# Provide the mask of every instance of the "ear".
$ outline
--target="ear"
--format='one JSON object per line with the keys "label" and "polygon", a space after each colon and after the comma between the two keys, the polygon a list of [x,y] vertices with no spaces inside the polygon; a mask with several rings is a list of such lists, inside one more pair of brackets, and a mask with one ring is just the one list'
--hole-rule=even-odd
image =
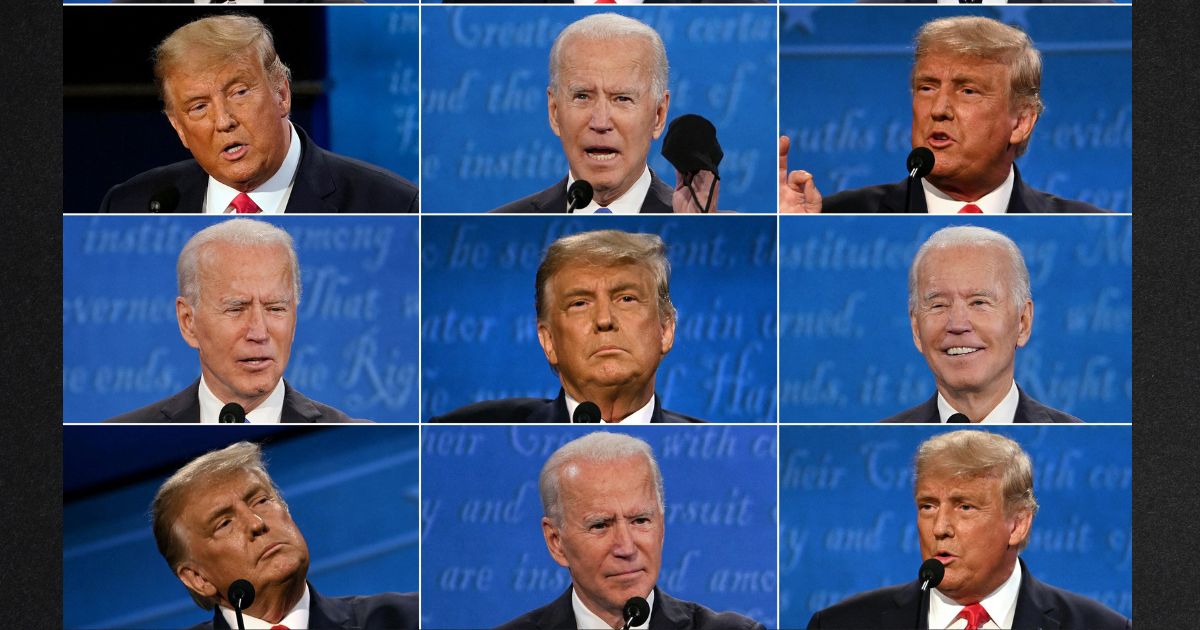
{"label": "ear", "polygon": [[1014,123],[1013,131],[1011,132],[1009,143],[1014,146],[1019,145],[1030,137],[1039,117],[1037,113],[1031,108],[1026,107],[1018,111]]}
{"label": "ear", "polygon": [[185,586],[192,591],[209,598],[220,596],[220,591],[218,587],[201,574],[197,568],[185,561],[176,567],[176,575]]}
{"label": "ear", "polygon": [[673,316],[663,323],[663,327],[661,341],[661,354],[664,356],[669,353],[673,346],[676,323],[675,319]]}
{"label": "ear", "polygon": [[1034,311],[1034,305],[1032,300],[1027,300],[1020,311],[1018,325],[1019,329],[1017,341],[1017,347],[1024,347],[1030,338],[1032,330]]}
{"label": "ear", "polygon": [[923,354],[923,346],[919,332],[919,322],[917,316],[913,313],[910,312],[910,320],[913,342],[918,351]]}
{"label": "ear", "polygon": [[552,88],[547,88],[547,102],[549,123],[552,130],[556,136],[561,137],[561,134],[557,119],[557,115],[558,103]]}
{"label": "ear", "polygon": [[549,552],[552,557],[559,565],[569,569],[569,565],[562,546],[561,534],[549,517],[543,517],[542,524],[544,538]]}
{"label": "ear", "polygon": [[195,331],[195,322],[194,309],[183,296],[178,296],[176,302],[177,320],[181,334],[187,344],[194,349],[199,349],[199,345],[198,338]]}
{"label": "ear", "polygon": [[557,367],[557,357],[554,346],[553,337],[548,325],[540,320],[537,325],[537,331],[539,342],[550,365]]}
{"label": "ear", "polygon": [[290,115],[291,101],[290,81],[285,79],[276,94],[280,110],[280,118],[286,118]]}
{"label": "ear", "polygon": [[170,124],[176,133],[180,141],[186,149],[190,149],[181,123],[177,119],[173,112],[167,112],[166,115]]}
{"label": "ear", "polygon": [[1016,547],[1027,538],[1031,527],[1033,517],[1031,511],[1023,509],[1019,511],[1014,517],[1010,532],[1010,537],[1008,541],[1009,546]]}
{"label": "ear", "polygon": [[662,102],[657,105],[656,112],[656,119],[653,134],[653,139],[658,139],[665,127],[670,98],[670,90],[664,91]]}

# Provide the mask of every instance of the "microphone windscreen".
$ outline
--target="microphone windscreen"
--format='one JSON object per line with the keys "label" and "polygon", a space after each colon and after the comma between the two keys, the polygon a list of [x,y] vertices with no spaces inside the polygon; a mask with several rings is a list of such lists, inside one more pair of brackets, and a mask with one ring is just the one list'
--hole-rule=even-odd
{"label": "microphone windscreen", "polygon": [[178,205],[180,197],[178,189],[173,184],[170,184],[157,190],[151,197],[148,204],[148,210],[153,213],[172,213]]}
{"label": "microphone windscreen", "polygon": [[228,403],[219,411],[219,423],[246,423],[246,411],[239,403]]}
{"label": "microphone windscreen", "polygon": [[250,607],[254,601],[255,597],[255,590],[252,584],[248,581],[244,579],[238,579],[231,584],[228,590],[228,601],[238,609],[243,610]]}
{"label": "microphone windscreen", "polygon": [[935,160],[933,152],[926,147],[917,147],[912,150],[908,156],[906,163],[907,169],[909,173],[915,172],[911,177],[918,178],[923,178],[931,172],[934,166]]}
{"label": "microphone windscreen", "polygon": [[950,416],[947,420],[948,423],[969,423],[971,422],[968,417],[964,414],[960,413],[955,413]]}
{"label": "microphone windscreen", "polygon": [[601,413],[598,405],[589,401],[580,403],[576,408],[572,418],[572,423],[599,423],[601,419]]}
{"label": "microphone windscreen", "polygon": [[[918,577],[918,581],[926,588],[935,588],[942,580],[945,573],[945,568],[943,563],[939,560],[935,558],[930,558],[922,563],[919,570]],[[927,586],[924,585],[927,581]]]}
{"label": "microphone windscreen", "polygon": [[594,192],[592,185],[587,180],[577,180],[570,185],[567,195],[568,205],[568,212],[585,207],[591,202]]}
{"label": "microphone windscreen", "polygon": [[625,619],[627,627],[635,627],[644,623],[650,617],[650,607],[646,599],[636,596],[627,600],[623,607],[623,618]]}
{"label": "microphone windscreen", "polygon": [[661,153],[680,173],[692,173],[704,170],[710,171],[719,176],[718,166],[723,158],[723,152],[717,139],[715,126],[708,120],[696,114],[685,114],[672,121],[664,138]]}

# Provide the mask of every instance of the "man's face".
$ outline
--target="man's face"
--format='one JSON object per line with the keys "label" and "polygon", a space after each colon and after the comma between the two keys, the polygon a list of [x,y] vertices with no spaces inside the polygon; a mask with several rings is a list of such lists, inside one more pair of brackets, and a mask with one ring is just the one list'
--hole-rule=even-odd
{"label": "man's face", "polygon": [[627,390],[652,389],[658,365],[673,345],[675,324],[673,319],[662,320],[659,315],[657,290],[652,273],[642,265],[597,266],[579,263],[567,265],[549,278],[545,292],[544,319],[538,323],[538,336],[549,363],[557,368],[565,390],[578,400],[589,400],[585,393],[599,388]]}
{"label": "man's face", "polygon": [[1013,379],[1015,352],[1029,340],[1033,319],[1033,305],[1031,300],[1019,306],[1012,303],[1007,257],[999,247],[988,245],[963,245],[932,249],[925,255],[918,270],[916,310],[910,315],[914,344],[925,357],[943,394],[948,396],[996,392],[1010,387]]}
{"label": "man's face", "polygon": [[184,543],[184,559],[176,568],[176,574],[189,588],[207,597],[220,596],[223,602],[229,586],[236,579],[248,579],[260,594],[303,581],[307,574],[309,555],[305,539],[293,521],[286,507],[267,481],[247,471],[238,471],[204,484],[197,484],[181,499],[183,507],[174,523],[174,532]]}
{"label": "man's face", "polygon": [[913,98],[912,147],[926,146],[935,154],[935,167],[927,179],[944,191],[988,192],[1004,181],[1016,156],[1016,146],[1031,134],[1037,117],[1031,110],[1014,110],[1011,103],[1010,71],[1007,65],[972,56],[934,50],[923,56],[915,65],[912,81]]}
{"label": "man's face", "polygon": [[543,531],[548,548],[555,561],[569,569],[576,592],[587,607],[600,616],[618,617],[626,599],[635,596],[646,597],[655,586],[660,567],[664,532],[663,514],[659,506],[650,468],[644,456],[636,455],[625,459],[608,462],[578,461],[568,464],[560,472],[563,525],[557,528],[549,518],[543,518]]}
{"label": "man's face", "polygon": [[281,167],[290,144],[291,134],[287,117],[290,111],[290,88],[285,80],[281,86],[274,86],[257,60],[246,57],[214,66],[198,64],[182,65],[167,76],[165,82],[168,118],[183,144],[207,173],[222,183],[243,192],[251,191],[266,182]]}
{"label": "man's face", "polygon": [[248,410],[252,409],[268,396],[282,377],[287,366],[296,326],[296,305],[288,253],[282,246],[239,246],[221,242],[207,244],[200,254],[198,303],[194,308],[182,297],[177,299],[176,306],[181,334],[191,347],[198,349],[202,372],[210,389],[223,402],[237,402]]}
{"label": "man's face", "polygon": [[1010,575],[1017,558],[1018,546],[1028,533],[1032,520],[1030,512],[1022,510],[1007,516],[1004,510],[1000,479],[994,476],[976,477],[957,477],[936,475],[918,478],[916,488],[917,520],[923,561],[935,557],[945,565],[945,576],[937,589],[961,604],[974,603],[995,590]]}
{"label": "man's face", "polygon": [[638,38],[600,40],[575,37],[564,48],[559,69],[557,90],[548,90],[549,124],[560,139],[572,173],[576,179],[587,180],[593,187],[597,203],[607,204],[626,192],[643,173],[651,141],[662,133],[669,101],[669,93],[665,93],[661,102],[655,102],[651,90],[652,66],[651,45]]}

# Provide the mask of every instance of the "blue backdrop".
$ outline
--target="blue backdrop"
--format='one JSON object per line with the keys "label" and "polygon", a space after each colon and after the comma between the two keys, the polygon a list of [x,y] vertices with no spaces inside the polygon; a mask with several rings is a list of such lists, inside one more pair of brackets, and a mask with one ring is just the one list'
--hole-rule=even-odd
{"label": "blue backdrop", "polygon": [[1131,212],[1132,168],[1131,6],[1090,6],[1068,7],[882,7],[878,6],[810,7],[792,6],[781,8],[780,45],[780,132],[792,138],[789,167],[811,171],[821,192],[827,196],[840,190],[903,180],[904,162],[911,147],[911,100],[909,84],[913,39],[921,24],[940,16],[977,13],[1025,29],[1043,55],[1043,99],[1047,108],[1038,123],[1027,154],[1018,160],[1024,181],[1038,189],[1120,212]]}
{"label": "blue backdrop", "polygon": [[[866,422],[880,420],[929,399],[936,389],[924,357],[914,348],[907,308],[907,272],[916,250],[937,228],[963,223],[960,217],[917,216],[859,217],[780,217],[780,420],[786,422]],[[1132,421],[1131,302],[1132,221],[1130,216],[978,216],[970,222],[1005,233],[1019,245],[1029,267],[1035,311],[1030,343],[1016,353],[1015,381],[1034,399],[1092,422],[1128,422]]]}
{"label": "blue backdrop", "polygon": [[[874,427],[781,427],[780,474],[780,618],[782,627],[803,628],[813,613],[859,592],[915,580],[921,559],[912,491],[912,457],[919,443],[944,429],[940,427],[891,425]],[[1034,490],[1041,509],[1034,519],[1028,548],[1021,554],[1031,574],[1039,580],[1093,598],[1127,616],[1132,616],[1132,543],[1131,510],[1132,480],[1131,427],[1063,426],[1043,427],[1007,427],[995,431],[1020,442],[1034,464]]]}
{"label": "blue backdrop", "polygon": [[[297,329],[286,377],[300,392],[356,417],[382,421],[416,422],[418,398],[417,357],[418,335],[418,217],[324,217],[276,216],[264,219],[290,231],[301,263],[302,293]],[[177,290],[175,267],[178,255],[189,236],[221,218],[200,215],[135,217],[63,217],[63,372],[64,420],[70,422],[101,420],[171,395],[192,382],[200,373],[197,355],[180,337],[174,307]]]}
{"label": "blue backdrop", "polygon": [[700,217],[446,217],[423,217],[422,415],[424,419],[476,401],[514,396],[555,397],[561,385],[550,369],[537,339],[533,279],[546,247],[561,236],[586,230],[611,228],[658,233],[665,241],[672,266],[672,299],[678,311],[675,345],[659,367],[656,388],[664,408],[713,421],[774,421],[776,417],[775,262],[775,217],[722,216]]}
{"label": "blue backdrop", "polygon": [[269,471],[289,505],[292,516],[308,542],[311,562],[308,577],[318,591],[327,596],[363,595],[389,591],[416,591],[418,587],[418,436],[416,427],[365,426],[302,428],[229,426],[217,427],[68,426],[64,428],[64,487],[75,491],[63,501],[63,626],[73,628],[185,628],[213,616],[195,604],[159,554],[152,533],[148,510],[158,486],[177,468],[198,455],[243,439],[271,441],[263,447]]}
{"label": "blue backdrop", "polygon": [[[544,461],[560,445],[593,430],[586,427],[568,426],[425,426],[422,449],[422,606],[423,628],[481,628],[494,626],[556,599],[570,585],[570,575],[549,557],[539,524],[543,514],[536,482]],[[649,426],[613,428],[646,440],[654,449],[664,478],[666,533],[658,586],[670,595],[721,610],[734,610],[775,628],[776,593],[775,512],[776,431],[775,427],[719,426]]]}
{"label": "blue backdrop", "polygon": [[[549,50],[555,36],[568,24],[598,10],[593,7],[472,7],[428,6],[423,8],[422,126],[423,130],[422,209],[431,212],[483,212],[543,189],[565,177],[568,169],[559,141],[547,123],[546,92]],[[685,113],[698,113],[715,123],[724,153],[720,209],[748,212],[775,212],[776,7],[618,7],[616,10],[655,27],[664,40],[671,68],[668,122]],[[662,136],[650,146],[651,167],[673,185],[674,169],[660,156]]]}

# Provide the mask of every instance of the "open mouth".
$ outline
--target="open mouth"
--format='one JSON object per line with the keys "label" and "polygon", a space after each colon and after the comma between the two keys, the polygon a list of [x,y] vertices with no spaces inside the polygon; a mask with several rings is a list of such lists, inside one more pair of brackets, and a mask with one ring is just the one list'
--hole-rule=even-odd
{"label": "open mouth", "polygon": [[943,551],[943,552],[936,553],[934,557],[944,564],[947,564],[955,559],[956,557],[955,555],[948,552]]}
{"label": "open mouth", "polygon": [[249,146],[241,143],[233,143],[226,146],[222,151],[222,156],[228,159],[235,159],[239,158],[244,154],[248,147]]}
{"label": "open mouth", "polygon": [[951,347],[944,352],[951,356],[961,356],[971,354],[980,350],[982,348],[964,347]]}
{"label": "open mouth", "polygon": [[592,160],[598,162],[607,162],[616,159],[620,153],[615,149],[611,147],[601,146],[587,147],[584,152]]}
{"label": "open mouth", "polygon": [[949,134],[940,131],[931,133],[928,138],[928,146],[935,149],[947,147],[955,141]]}
{"label": "open mouth", "polygon": [[247,368],[253,370],[263,369],[272,363],[273,363],[273,359],[268,357],[248,357],[250,358],[239,359],[238,363]]}

